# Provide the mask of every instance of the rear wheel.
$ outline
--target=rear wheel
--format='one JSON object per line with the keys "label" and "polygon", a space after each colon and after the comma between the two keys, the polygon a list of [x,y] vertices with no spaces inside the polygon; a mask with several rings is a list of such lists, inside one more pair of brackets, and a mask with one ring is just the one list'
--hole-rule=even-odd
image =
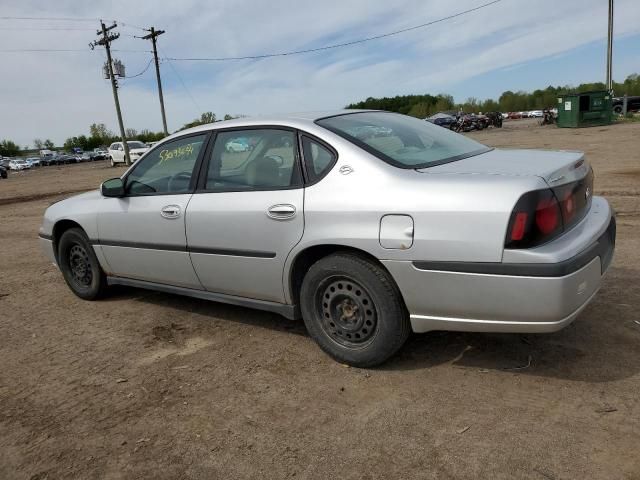
{"label": "rear wheel", "polygon": [[107,286],[106,277],[84,232],[79,228],[72,228],[63,233],[58,243],[58,263],[66,282],[73,292],[79,297],[86,300],[94,300],[103,295]]}
{"label": "rear wheel", "polygon": [[393,280],[381,266],[363,257],[348,253],[341,253],[326,257],[313,264],[304,278],[300,295],[301,308],[305,324],[311,336],[325,352],[338,361],[355,367],[370,367],[381,364],[397,352],[405,342],[410,332],[410,325],[406,310]]}

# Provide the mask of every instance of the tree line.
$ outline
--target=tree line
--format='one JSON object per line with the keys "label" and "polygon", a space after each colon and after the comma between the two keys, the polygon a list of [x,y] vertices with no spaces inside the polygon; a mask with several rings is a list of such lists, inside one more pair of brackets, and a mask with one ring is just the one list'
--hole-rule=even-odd
{"label": "tree line", "polygon": [[[515,92],[510,90],[503,92],[498,99],[479,100],[472,97],[461,103],[455,103],[453,97],[447,94],[429,95],[411,95],[377,98],[370,97],[365,100],[347,105],[347,109],[368,109],[385,110],[409,115],[419,118],[424,118],[439,112],[446,111],[485,112],[496,111],[507,112],[537,110],[554,107],[557,103],[557,98],[560,94],[569,93],[577,93],[595,90],[605,90],[607,86],[603,82],[582,83],[578,87],[566,86],[549,86],[544,89],[538,89],[531,92],[519,91]],[[613,87],[615,95],[620,96],[626,94],[630,96],[640,96],[640,77],[637,73],[627,76],[624,82],[614,82]]]}
{"label": "tree line", "polygon": [[[65,151],[70,151],[74,148],[79,148],[85,151],[89,151],[99,147],[106,147],[114,142],[121,141],[120,136],[108,129],[104,123],[92,123],[89,128],[89,135],[82,134],[77,136],[70,137],[65,140],[62,146]],[[56,145],[49,139],[43,140],[39,138],[33,139],[33,150],[26,146],[22,148],[14,142],[10,140],[4,140],[0,141],[0,156],[13,157],[31,151],[38,151],[44,149],[54,149]],[[145,129],[139,131],[135,129],[129,128],[124,131],[127,139],[140,141],[147,143],[159,141],[165,137],[164,132],[155,132]],[[176,131],[179,131],[196,126],[220,121],[214,112],[203,112],[200,117],[195,119],[191,122],[187,123]],[[222,120],[229,120],[240,117],[225,114]]]}
{"label": "tree line", "polygon": [[[430,95],[408,95],[378,98],[370,97],[365,100],[347,105],[347,109],[373,109],[390,111],[409,115],[419,118],[424,118],[439,112],[448,111],[482,112],[497,111],[505,112],[539,110],[556,106],[558,94],[582,92],[607,89],[603,82],[583,83],[576,87],[568,86],[551,86],[531,92],[506,90],[498,99],[479,100],[472,97],[461,103],[456,103],[451,95],[446,94]],[[87,151],[119,141],[120,137],[111,131],[102,123],[95,123],[89,126],[89,134],[70,137],[64,141],[63,148],[67,150],[77,147]],[[628,76],[624,82],[614,82],[613,88],[616,95],[640,96],[640,75],[635,73]],[[164,132],[153,132],[147,129],[140,130],[127,129],[125,133],[128,139],[133,139],[145,142],[154,142],[164,138]],[[10,140],[1,140],[0,145],[0,156],[12,157],[30,149],[27,147],[22,148]],[[202,114],[191,122],[184,124],[178,131],[196,126],[219,121],[215,113],[209,111]],[[35,150],[55,148],[53,143],[50,139],[42,140],[37,138],[33,141]],[[227,114],[222,119],[229,120],[237,117]]]}

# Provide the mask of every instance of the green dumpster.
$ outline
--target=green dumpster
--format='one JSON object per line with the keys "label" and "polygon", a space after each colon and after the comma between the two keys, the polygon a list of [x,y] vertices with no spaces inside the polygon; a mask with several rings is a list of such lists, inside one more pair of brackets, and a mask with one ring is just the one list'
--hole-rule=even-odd
{"label": "green dumpster", "polygon": [[592,91],[590,92],[560,94],[557,99],[558,116],[557,121],[558,127],[566,127],[570,128],[585,127],[611,124],[612,120],[612,99],[609,91]]}

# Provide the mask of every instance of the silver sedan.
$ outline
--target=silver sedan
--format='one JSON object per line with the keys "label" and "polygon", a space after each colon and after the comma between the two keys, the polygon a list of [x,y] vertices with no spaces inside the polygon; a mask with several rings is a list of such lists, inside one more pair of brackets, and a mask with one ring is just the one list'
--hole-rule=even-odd
{"label": "silver sedan", "polygon": [[382,363],[400,349],[410,333],[443,330],[498,332],[550,332],[566,327],[593,298],[612,259],[615,240],[615,217],[606,199],[593,196],[593,171],[580,151],[496,150],[424,121],[393,113],[354,110],[226,121],[178,132],[158,143],[120,177],[105,181],[100,189],[56,203],[48,208],[39,234],[44,252],[59,268],[73,293],[90,301],[103,295],[109,284],[139,287],[272,311],[291,319],[303,318],[308,331],[324,351],[342,363],[365,367]]}

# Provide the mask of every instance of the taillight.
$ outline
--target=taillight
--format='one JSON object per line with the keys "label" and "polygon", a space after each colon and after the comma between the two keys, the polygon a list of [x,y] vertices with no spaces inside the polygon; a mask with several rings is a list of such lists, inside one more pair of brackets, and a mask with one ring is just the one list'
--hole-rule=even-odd
{"label": "taillight", "polygon": [[551,189],[528,192],[519,199],[512,213],[505,244],[506,248],[526,248],[536,246],[546,242],[563,232],[563,221],[559,203]]}
{"label": "taillight", "polygon": [[518,201],[512,212],[505,241],[505,248],[528,248],[538,246],[555,238],[578,223],[590,208],[593,186],[593,172],[591,171],[581,180],[550,189],[537,190],[525,193]]}
{"label": "taillight", "polygon": [[554,195],[549,198],[541,198],[536,208],[536,226],[544,235],[548,235],[556,231],[561,222],[560,216],[561,216],[558,203]]}

